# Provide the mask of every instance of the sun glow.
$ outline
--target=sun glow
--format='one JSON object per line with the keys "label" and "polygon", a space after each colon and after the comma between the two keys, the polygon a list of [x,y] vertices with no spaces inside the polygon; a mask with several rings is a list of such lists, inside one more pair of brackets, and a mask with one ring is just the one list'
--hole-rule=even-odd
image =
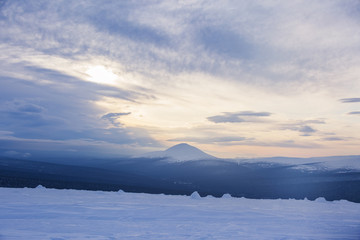
{"label": "sun glow", "polygon": [[118,77],[116,74],[114,74],[112,70],[107,68],[103,66],[97,65],[99,66],[90,67],[86,72],[87,76],[88,74],[87,80],[93,82],[101,84],[111,85],[115,85],[117,83]]}

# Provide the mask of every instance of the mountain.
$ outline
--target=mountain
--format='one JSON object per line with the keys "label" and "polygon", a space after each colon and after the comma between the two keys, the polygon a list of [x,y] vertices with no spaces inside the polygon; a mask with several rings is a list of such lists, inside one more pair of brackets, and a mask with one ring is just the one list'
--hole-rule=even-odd
{"label": "mountain", "polygon": [[154,152],[146,153],[140,156],[140,157],[149,158],[166,158],[171,161],[179,162],[183,161],[202,160],[204,160],[217,159],[217,158],[206,153],[197,148],[185,143],[182,143],[171,147],[164,151],[158,151]]}
{"label": "mountain", "polygon": [[[356,156],[350,156],[306,159],[286,158],[276,158],[247,160],[215,159],[203,159],[196,161],[190,161],[185,159],[199,159],[209,155],[189,145],[180,144],[162,152],[152,153],[154,158],[145,157],[141,158],[122,158],[109,160],[98,159],[99,163],[91,167],[87,165],[79,166],[64,165],[45,162],[0,158],[0,187],[34,187],[40,184],[46,187],[64,189],[79,189],[117,191],[121,189],[132,192],[157,193],[187,195],[197,191],[202,195],[211,195],[219,197],[226,193],[230,194],[235,197],[245,197],[257,199],[269,198],[273,199],[282,198],[286,199],[291,198],[302,199],[307,198],[313,200],[319,197],[324,197],[328,200],[335,200],[344,199],[355,202],[360,203],[360,170],[352,169],[360,159]],[[335,168],[328,168],[330,162]]]}
{"label": "mountain", "polygon": [[324,157],[302,158],[275,157],[269,158],[245,159],[237,159],[236,161],[239,163],[253,163],[274,164],[279,164],[290,167],[293,169],[308,171],[332,171],[336,170],[343,171],[345,170],[350,171],[350,170],[359,171],[360,169],[360,155],[351,155],[349,156],[334,156]]}

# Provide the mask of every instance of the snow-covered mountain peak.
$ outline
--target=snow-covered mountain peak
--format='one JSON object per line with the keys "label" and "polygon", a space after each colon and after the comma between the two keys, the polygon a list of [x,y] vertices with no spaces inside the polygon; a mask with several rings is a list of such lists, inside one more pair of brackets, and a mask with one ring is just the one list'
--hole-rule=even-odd
{"label": "snow-covered mountain peak", "polygon": [[216,159],[216,157],[210,155],[204,152],[197,148],[186,143],[182,143],[171,147],[164,151],[150,152],[152,153],[143,154],[142,157],[159,158],[168,158],[169,160],[176,161],[188,161],[195,160],[212,159]]}
{"label": "snow-covered mountain peak", "polygon": [[175,145],[171,147],[164,151],[170,151],[180,149],[178,150],[194,149],[200,150],[198,149],[197,148],[190,145],[186,143],[182,143]]}

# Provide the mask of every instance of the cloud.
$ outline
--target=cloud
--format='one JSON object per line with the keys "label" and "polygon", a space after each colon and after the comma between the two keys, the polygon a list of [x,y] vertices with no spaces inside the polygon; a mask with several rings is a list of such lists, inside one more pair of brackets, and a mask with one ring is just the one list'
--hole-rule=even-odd
{"label": "cloud", "polygon": [[3,154],[4,156],[16,158],[27,158],[31,157],[31,154],[30,153],[16,152],[18,151],[8,150],[10,151],[5,151]]}
{"label": "cloud", "polygon": [[301,142],[297,142],[293,140],[286,140],[282,141],[266,142],[256,142],[252,144],[248,144],[250,145],[257,146],[273,147],[290,148],[310,148],[308,149],[315,148],[321,148],[322,146],[322,145],[315,143],[310,143],[306,142],[306,143]]}
{"label": "cloud", "polygon": [[232,136],[227,136],[223,137],[191,137],[179,138],[169,139],[166,141],[177,142],[188,142],[206,144],[211,144],[230,145],[238,145],[240,141],[241,142],[248,141],[252,140],[252,139],[244,137]]}
{"label": "cloud", "polygon": [[207,119],[212,122],[217,123],[234,123],[245,122],[245,120],[236,115],[230,114],[225,114],[223,115],[219,115],[208,117]]}
{"label": "cloud", "polygon": [[267,112],[260,112],[246,111],[242,111],[240,112],[235,112],[231,113],[229,112],[225,112],[221,115],[217,115],[209,117],[207,119],[212,122],[217,123],[231,123],[250,122],[259,122],[258,117],[267,117],[271,115],[271,113]]}
{"label": "cloud", "polygon": [[318,143],[310,142],[298,142],[293,140],[271,141],[263,141],[258,139],[252,138],[241,137],[231,136],[226,136],[224,137],[190,137],[170,139],[166,141],[175,142],[186,142],[204,144],[213,144],[225,146],[254,146],[267,147],[294,148],[300,149],[305,148],[319,148],[324,147]]}
{"label": "cloud", "polygon": [[239,116],[253,116],[258,117],[269,116],[272,114],[268,112],[258,112],[246,111],[242,111],[234,114],[237,114]]}
{"label": "cloud", "polygon": [[[76,140],[89,139],[82,144],[89,144],[89,148],[95,143],[100,143],[96,149],[106,157],[108,153],[120,152],[126,146],[132,145],[140,147],[159,146],[158,142],[148,135],[146,129],[124,128],[115,120],[119,117],[130,114],[130,112],[120,113],[109,113],[105,114],[103,109],[93,103],[99,101],[106,97],[127,102],[134,102],[140,99],[145,98],[143,94],[132,91],[126,91],[120,88],[102,85],[85,81],[59,71],[35,66],[23,62],[11,65],[25,77],[8,77],[5,71],[0,71],[0,80],[2,84],[0,91],[0,136],[2,136],[2,147],[3,151],[29,152],[32,156],[36,156],[30,146],[36,146],[38,155],[41,150],[41,143],[45,142],[55,146],[43,151],[51,155],[52,151],[56,151],[57,155],[62,156],[62,152],[73,153],[67,151]],[[88,147],[74,147],[78,155],[87,154],[81,150],[88,151]],[[104,119],[111,122],[117,128],[111,128],[103,121],[99,121],[99,114]],[[108,149],[105,151],[100,149]]]}
{"label": "cloud", "polygon": [[102,116],[101,119],[105,119],[111,122],[113,125],[118,127],[122,125],[118,122],[115,121],[121,116],[125,116],[131,114],[131,112],[127,112],[125,113],[109,113]]}
{"label": "cloud", "polygon": [[109,34],[118,34],[122,37],[128,38],[134,41],[149,43],[161,46],[165,46],[170,44],[170,40],[166,33],[158,29],[153,28],[144,24],[140,24],[126,19],[121,19],[118,14],[111,16],[107,13],[112,12],[110,9],[103,9],[98,11],[95,16],[88,16],[89,21],[95,26],[98,31],[105,31]]}
{"label": "cloud", "polygon": [[103,141],[81,138],[83,139],[58,140],[50,139],[22,138],[11,136],[0,137],[0,154],[2,155],[19,158],[25,158],[23,157],[32,158],[38,160],[42,158],[48,159],[51,158],[74,157],[100,157],[119,156],[128,154],[132,151],[130,145],[118,144],[113,144]]}
{"label": "cloud", "polygon": [[[142,92],[139,92],[127,89],[123,89],[119,87],[112,86],[86,81],[77,77],[71,75],[65,72],[59,70],[26,64],[17,64],[18,69],[29,75],[33,78],[37,80],[26,84],[33,84],[37,86],[41,86],[43,82],[47,81],[48,85],[52,85],[52,87],[60,87],[68,90],[73,92],[80,88],[87,89],[89,92],[78,95],[80,97],[84,96],[89,97],[88,94],[92,94],[94,99],[98,98],[102,96],[118,98],[123,99],[130,101],[135,101],[140,98],[146,98],[151,96],[144,95]],[[151,90],[146,89],[148,92],[145,94],[151,94]],[[17,79],[18,82],[21,79]],[[45,87],[50,87],[48,86],[42,86]],[[11,80],[14,81],[15,79]]]}
{"label": "cloud", "polygon": [[[48,54],[54,54],[73,58],[92,55],[107,56],[123,63],[130,69],[139,69],[139,71],[153,73],[152,69],[165,69],[170,72],[195,71],[202,71],[229,76],[237,81],[265,84],[269,87],[289,81],[296,82],[309,77],[309,82],[318,81],[319,77],[303,71],[304,67],[323,72],[322,61],[329,63],[329,69],[337,62],[330,57],[333,51],[337,52],[346,65],[349,61],[343,57],[347,55],[356,56],[356,52],[352,52],[352,47],[357,45],[359,38],[351,33],[358,28],[347,14],[358,6],[354,3],[343,4],[339,1],[323,2],[314,0],[310,5],[299,2],[275,2],[268,4],[259,2],[237,3],[233,2],[219,3],[215,1],[205,2],[200,1],[191,5],[180,3],[175,7],[165,1],[148,2],[122,2],[111,1],[101,4],[85,1],[71,3],[40,1],[39,5],[31,2],[9,1],[4,7],[2,29],[5,33],[1,39],[6,42],[33,48]],[[309,58],[315,51],[317,58]],[[276,66],[287,66],[280,71]],[[16,18],[20,13],[24,18]],[[53,28],[54,23],[61,27]],[[330,32],[332,37],[328,38]]]}
{"label": "cloud", "polygon": [[[64,157],[99,157],[103,158],[110,157],[117,157],[127,155],[134,155],[140,148],[147,147],[158,147],[162,145],[155,141],[145,133],[136,129],[131,129],[127,130],[119,128],[101,129],[91,129],[81,132],[67,130],[63,131],[53,128],[47,129],[50,133],[41,138],[29,137],[16,136],[16,133],[12,134],[0,135],[0,154],[9,156],[9,152],[15,154],[17,151],[16,157],[27,157],[31,157],[35,159],[42,158],[48,159],[55,157],[61,158]],[[30,136],[36,136],[33,132]]]}
{"label": "cloud", "polygon": [[39,113],[45,110],[44,109],[44,108],[35,104],[25,104],[21,106],[19,106],[18,110],[23,112],[30,113]]}
{"label": "cloud", "polygon": [[228,57],[238,59],[243,59],[245,60],[253,57],[255,48],[248,42],[242,37],[235,32],[229,31],[225,27],[221,28],[205,27],[204,29],[200,29],[198,32],[200,43],[204,45],[204,46],[207,51],[214,52],[224,57]]}
{"label": "cloud", "polygon": [[345,139],[338,137],[327,137],[322,139],[324,141],[345,141]]}
{"label": "cloud", "polygon": [[115,118],[115,119],[119,117],[119,116],[123,116],[131,114],[131,112],[126,112],[128,113],[109,113],[102,116],[102,119],[111,119]]}
{"label": "cloud", "polygon": [[261,141],[248,144],[250,146],[255,146],[274,147],[287,148],[304,149],[308,149],[323,148],[323,145],[313,142],[306,142],[290,140],[285,140],[281,141],[277,141],[261,142]]}
{"label": "cloud", "polygon": [[2,117],[2,121],[0,121],[0,128],[2,127],[6,129],[17,126],[21,125],[25,127],[39,127],[56,123],[56,119],[51,117],[47,117],[45,113],[45,108],[37,104],[30,103],[23,100],[16,100],[12,101],[6,101],[4,105],[0,106],[0,113]]}
{"label": "cloud", "polygon": [[13,132],[9,131],[0,131],[0,137],[6,136],[13,135]]}
{"label": "cloud", "polygon": [[302,125],[299,129],[299,132],[301,132],[305,134],[308,134],[316,132],[316,130],[311,127],[307,125],[303,126]]}
{"label": "cloud", "polygon": [[359,115],[360,113],[360,111],[352,111],[354,112],[350,112],[347,114],[352,115]]}
{"label": "cloud", "polygon": [[[320,135],[317,124],[325,124],[325,120],[305,120],[282,125],[292,119],[305,119],[309,117],[326,117],[327,130],[343,136],[342,130],[356,136],[357,128],[352,133],[343,128],[346,124],[338,113],[345,110],[340,106],[331,105],[329,96],[358,96],[359,82],[354,76],[359,76],[360,48],[359,22],[359,2],[338,0],[328,1],[240,1],[181,1],[174,5],[165,0],[153,1],[26,1],[14,0],[5,2],[0,0],[0,83],[0,132],[10,132],[19,139],[41,139],[63,141],[90,139],[88,143],[99,142],[117,148],[121,145],[134,144],[140,148],[160,144],[155,140],[185,135],[178,129],[197,125],[207,117],[209,132],[223,131],[217,135],[208,135],[214,143],[251,143],[250,139],[235,138],[231,139],[216,137],[240,133],[263,142],[268,138],[281,139],[283,129],[291,130],[301,136]],[[89,80],[88,70],[99,65],[111,71],[115,79],[111,84],[106,85],[102,79]],[[338,101],[345,103],[358,103],[360,98],[343,98]],[[188,136],[206,136],[205,131],[198,134],[190,127]],[[265,109],[270,112],[235,111],[238,109]],[[347,109],[350,115],[359,115],[354,109]],[[271,112],[278,113],[270,121]],[[349,149],[341,145],[335,149]],[[215,124],[211,123],[240,123],[236,124]],[[239,124],[258,122],[263,124]],[[132,112],[129,116],[120,114]]]}
{"label": "cloud", "polygon": [[317,130],[306,124],[324,124],[325,122],[321,120],[308,120],[304,121],[299,121],[294,123],[286,124],[282,125],[281,129],[284,130],[289,130],[296,131],[302,134],[300,135],[302,136],[310,136],[314,133],[318,131]]}
{"label": "cloud", "polygon": [[307,120],[299,121],[299,124],[326,124],[325,120],[317,119],[313,119],[315,120]]}
{"label": "cloud", "polygon": [[338,100],[341,101],[343,103],[353,103],[360,102],[360,98],[345,98]]}

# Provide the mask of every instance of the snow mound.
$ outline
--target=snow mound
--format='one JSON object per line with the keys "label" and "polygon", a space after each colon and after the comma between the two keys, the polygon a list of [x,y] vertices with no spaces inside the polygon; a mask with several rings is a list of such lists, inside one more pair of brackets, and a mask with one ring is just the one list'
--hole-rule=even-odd
{"label": "snow mound", "polygon": [[232,198],[232,196],[228,193],[224,194],[223,194],[222,198]]}
{"label": "snow mound", "polygon": [[196,191],[194,192],[189,196],[193,199],[201,199],[201,198],[200,194]]}
{"label": "snow mound", "polygon": [[121,194],[124,193],[126,193],[121,189],[119,189],[117,193]]}
{"label": "snow mound", "polygon": [[327,202],[325,198],[323,197],[319,197],[315,199],[315,202]]}
{"label": "snow mound", "polygon": [[45,189],[47,188],[41,185],[39,185],[34,189]]}

